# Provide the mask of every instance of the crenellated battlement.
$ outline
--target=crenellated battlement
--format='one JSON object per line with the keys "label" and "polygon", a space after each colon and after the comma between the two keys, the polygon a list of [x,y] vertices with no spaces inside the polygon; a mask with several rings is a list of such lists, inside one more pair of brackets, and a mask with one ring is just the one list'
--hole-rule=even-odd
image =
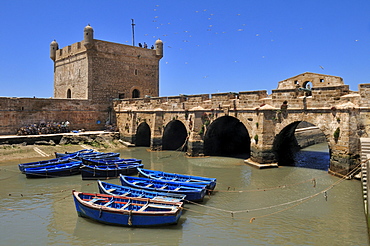
{"label": "crenellated battlement", "polygon": [[61,49],[56,50],[56,61],[57,61],[68,58],[69,57],[74,56],[80,53],[85,52],[86,52],[86,47],[81,43],[83,42],[78,42],[71,45],[65,47]]}
{"label": "crenellated battlement", "polygon": [[148,49],[129,45],[99,40],[94,40],[94,47],[93,49],[97,52],[99,52],[104,53],[108,55],[112,55],[117,57],[122,56],[143,60],[148,59],[158,59],[156,55],[156,51],[153,49]]}
{"label": "crenellated battlement", "polygon": [[159,92],[159,62],[163,55],[163,42],[159,39],[149,48],[138,47],[117,43],[94,39],[94,29],[88,24],[84,29],[84,40],[59,49],[58,44],[55,40],[50,44],[50,57],[54,62],[54,98],[63,98],[88,99],[98,103],[111,104],[111,100],[115,98],[143,98],[146,96],[158,96]]}
{"label": "crenellated battlement", "polygon": [[[233,92],[209,94],[191,95],[184,95],[165,97],[153,97],[136,99],[130,98],[131,99],[116,100],[114,104],[121,109],[153,110],[159,108],[163,110],[190,110],[193,108],[202,108],[206,110],[214,109],[229,108],[240,110],[253,110],[264,105],[278,110],[284,101],[287,101],[290,109],[300,110],[310,108],[326,109],[350,102],[360,107],[369,107],[370,89],[365,85],[360,85],[360,94],[355,92],[350,91],[348,85],[345,85],[341,79],[333,79],[333,81],[338,83],[331,86],[321,87],[313,87],[307,96],[307,91],[296,89],[278,89],[272,90],[272,94],[268,95],[266,90],[254,91]],[[332,78],[326,75],[325,78]],[[316,76],[311,74],[311,78]],[[292,78],[297,78],[301,76],[296,76]],[[361,98],[364,95],[366,99]]]}

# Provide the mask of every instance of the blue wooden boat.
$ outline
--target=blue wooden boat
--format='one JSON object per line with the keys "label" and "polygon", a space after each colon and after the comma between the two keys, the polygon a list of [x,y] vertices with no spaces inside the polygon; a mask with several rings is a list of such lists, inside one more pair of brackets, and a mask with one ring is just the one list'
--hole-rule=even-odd
{"label": "blue wooden boat", "polygon": [[185,199],[185,195],[181,194],[167,193],[152,191],[150,191],[142,189],[138,189],[131,187],[127,186],[123,186],[109,183],[98,180],[98,184],[99,192],[103,194],[114,195],[118,196],[135,197],[148,198],[154,200],[174,202],[180,202]]}
{"label": "blue wooden boat", "polygon": [[153,170],[139,168],[138,170],[140,176],[153,179],[163,180],[167,180],[177,182],[184,182],[192,184],[195,184],[206,185],[208,190],[213,191],[216,185],[216,178],[211,178],[198,176],[194,176],[181,174],[171,173]]}
{"label": "blue wooden boat", "polygon": [[61,153],[55,152],[56,159],[57,158],[63,157],[69,155],[73,154],[71,155],[76,155],[90,153],[94,152],[94,150],[92,149],[84,149],[74,152],[69,152]]}
{"label": "blue wooden boat", "polygon": [[99,194],[85,193],[73,191],[73,196],[78,216],[88,218],[101,223],[123,226],[144,227],[168,225],[177,223],[182,213],[183,202],[175,203],[151,200],[146,198],[136,198],[130,197],[114,196],[103,194]]}
{"label": "blue wooden boat", "polygon": [[111,152],[105,153],[107,152],[81,152],[79,153],[71,153],[69,154],[55,153],[56,156],[63,156],[61,157],[69,156],[72,158],[76,159],[80,159],[84,158],[89,159],[116,159],[119,157],[120,153]]}
{"label": "blue wooden boat", "polygon": [[120,159],[122,158],[114,159],[95,159],[81,158],[82,162],[87,165],[102,165],[117,164],[121,164],[138,163],[142,163],[142,160],[140,159],[131,158],[129,159]]}
{"label": "blue wooden boat", "polygon": [[48,178],[64,176],[68,176],[78,174],[80,173],[80,167],[82,163],[81,161],[76,161],[74,162],[65,163],[59,164],[54,164],[46,166],[29,168],[25,168],[24,170],[24,174],[25,174],[27,178]]}
{"label": "blue wooden boat", "polygon": [[107,153],[103,152],[90,152],[92,153],[78,154],[74,157],[74,158],[82,160],[83,158],[88,159],[117,159],[119,157],[120,153],[111,152]]}
{"label": "blue wooden boat", "polygon": [[90,179],[103,179],[118,178],[120,174],[129,175],[138,173],[137,168],[142,167],[143,167],[143,164],[139,163],[132,163],[128,164],[124,163],[126,164],[96,165],[82,165],[81,168],[81,172],[82,178],[83,180]]}
{"label": "blue wooden boat", "polygon": [[24,173],[24,169],[27,168],[33,168],[46,166],[58,164],[67,163],[71,161],[71,157],[73,157],[69,155],[67,156],[66,156],[59,158],[52,159],[40,161],[27,163],[18,164],[18,167],[21,172]]}
{"label": "blue wooden boat", "polygon": [[161,192],[166,192],[178,194],[182,194],[186,195],[185,199],[189,201],[203,201],[204,197],[206,193],[206,185],[198,185],[181,182],[176,182],[166,181],[151,179],[140,177],[133,177],[120,175],[120,181],[123,186],[130,186],[135,188]]}

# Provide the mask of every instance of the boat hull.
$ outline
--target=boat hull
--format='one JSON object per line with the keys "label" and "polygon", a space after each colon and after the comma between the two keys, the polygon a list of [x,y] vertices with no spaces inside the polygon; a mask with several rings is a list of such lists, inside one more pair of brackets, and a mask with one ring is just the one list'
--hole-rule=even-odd
{"label": "boat hull", "polygon": [[152,179],[160,180],[164,180],[176,182],[185,182],[191,184],[205,185],[207,186],[207,190],[210,191],[214,190],[214,189],[216,185],[216,178],[210,178],[198,176],[194,176],[181,174],[171,173],[153,170],[139,168],[138,170],[139,172],[139,176]]}
{"label": "boat hull", "polygon": [[109,166],[103,167],[105,166],[97,166],[83,165],[81,168],[81,175],[83,180],[94,179],[105,179],[118,178],[121,174],[124,175],[130,175],[138,173],[137,168],[143,166],[143,164],[124,164],[126,165]]}
{"label": "boat hull", "polygon": [[31,168],[25,168],[24,170],[24,174],[25,174],[27,178],[51,178],[64,176],[68,176],[80,174],[80,170],[81,162],[79,161],[80,162],[76,162],[61,164],[51,165],[43,167]]}
{"label": "boat hull", "polygon": [[154,200],[172,202],[180,202],[185,199],[186,196],[181,194],[168,193],[149,191],[146,190],[133,188],[128,186],[124,186],[113,184],[108,183],[98,180],[98,184],[99,192],[103,194],[105,194],[119,196],[137,197],[148,198]]}
{"label": "boat hull", "polygon": [[57,153],[56,151],[55,156],[58,158],[69,156],[72,158],[81,160],[82,158],[93,159],[114,159],[119,158],[120,154],[121,153],[109,152],[111,153],[99,152],[77,152],[64,154],[62,153]]}
{"label": "boat hull", "polygon": [[84,154],[91,153],[95,150],[91,149],[82,149],[84,150],[80,150],[75,152],[69,152],[61,153],[55,152],[56,159],[57,158],[63,157],[69,155],[73,155]]}
{"label": "boat hull", "polygon": [[[172,211],[165,212],[153,211],[143,212],[131,210],[117,209],[95,204],[89,204],[88,202],[84,201],[74,191],[74,196],[73,194],[76,209],[78,216],[90,219],[105,224],[123,226],[142,227],[161,226],[166,225],[177,224],[180,217],[182,213],[182,208],[178,207]],[[112,195],[107,199],[111,199]]]}
{"label": "boat hull", "polygon": [[156,180],[148,179],[146,178],[132,177],[120,175],[120,181],[123,186],[128,186],[140,189],[143,189],[151,191],[164,192],[186,195],[185,200],[189,201],[198,202],[202,202],[206,193],[206,185],[202,186],[184,183]]}
{"label": "boat hull", "polygon": [[83,164],[88,165],[104,165],[121,164],[125,164],[138,163],[142,163],[142,160],[140,159],[133,159],[135,158],[127,159],[94,159],[82,158],[82,160]]}
{"label": "boat hull", "polygon": [[70,156],[64,156],[66,157],[52,159],[41,161],[36,162],[24,163],[18,165],[19,170],[23,173],[25,168],[32,168],[43,167],[47,166],[60,164],[67,163],[71,161],[69,157]]}

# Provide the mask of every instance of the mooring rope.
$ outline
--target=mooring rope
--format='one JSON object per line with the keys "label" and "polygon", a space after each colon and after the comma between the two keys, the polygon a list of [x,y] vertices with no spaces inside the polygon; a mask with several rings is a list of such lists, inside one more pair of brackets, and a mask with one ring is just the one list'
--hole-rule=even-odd
{"label": "mooring rope", "polygon": [[[228,210],[205,205],[186,200],[189,203],[198,206],[219,211],[229,213],[233,219],[234,215],[240,213],[245,213],[271,209],[279,207],[293,204],[292,206],[267,214],[259,216],[253,217],[250,219],[250,223],[251,223],[258,218],[262,218],[286,211],[299,205],[319,195],[324,193],[325,200],[327,200],[327,191],[328,191],[336,186],[358,171],[361,167],[362,163],[370,160],[370,159],[363,161],[354,168],[352,170],[337,181],[330,185],[326,188],[312,195],[302,198],[287,202],[270,206],[258,208],[251,209],[237,210]],[[300,182],[293,184],[280,186],[269,188],[261,189],[246,191],[233,191],[236,192],[264,191],[300,184],[309,182],[313,182],[313,187],[316,188],[316,178],[311,179]],[[34,207],[23,208],[19,208],[13,209],[0,206],[0,208],[5,209],[10,211],[17,210],[30,210],[45,206],[55,202],[58,202],[70,196],[71,195],[67,195],[57,200],[54,200],[48,203],[44,203]],[[63,193],[69,190],[59,190],[61,191],[50,192],[45,194]],[[202,214],[209,215],[208,213],[204,213],[197,211],[186,209],[187,210]],[[30,194],[33,195],[44,195],[44,193]],[[216,215],[223,217],[230,217],[225,215]],[[96,182],[86,183],[87,186]],[[19,195],[23,197],[23,193]],[[9,194],[10,197],[13,194]]]}
{"label": "mooring rope", "polygon": [[[201,204],[186,200],[186,202],[202,207],[228,213],[232,216],[233,218],[235,214],[240,213],[246,213],[264,210],[275,208],[279,207],[293,204],[292,206],[267,214],[259,216],[253,217],[250,219],[250,223],[251,223],[258,218],[268,217],[269,216],[286,211],[299,205],[321,194],[324,194],[325,200],[327,200],[327,191],[328,191],[345,180],[347,179],[347,177],[358,171],[359,168],[361,168],[361,163],[358,165],[350,172],[346,175],[324,189],[312,195],[308,196],[302,198],[287,202],[270,206],[258,208],[241,210],[228,210],[214,207]],[[199,213],[203,213],[201,212],[196,212]],[[208,213],[204,213],[202,214],[206,214]]]}
{"label": "mooring rope", "polygon": [[214,190],[212,191],[221,192],[240,193],[249,192],[254,192],[269,191],[279,189],[283,189],[294,186],[310,182],[312,182],[314,187],[315,185],[316,187],[316,181],[318,178],[318,177],[327,175],[328,174],[324,174],[317,177],[308,179],[300,182],[289,184],[285,184],[273,187],[262,188],[258,188],[249,190],[235,190],[235,187],[233,191],[231,187],[230,188],[229,186],[227,190]]}

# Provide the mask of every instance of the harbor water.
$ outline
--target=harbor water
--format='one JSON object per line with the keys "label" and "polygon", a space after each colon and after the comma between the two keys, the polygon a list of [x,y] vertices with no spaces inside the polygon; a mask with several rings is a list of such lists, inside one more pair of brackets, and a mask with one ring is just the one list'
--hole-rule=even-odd
{"label": "harbor water", "polygon": [[[0,162],[0,216],[1,220],[0,245],[221,245],[369,245],[367,227],[364,211],[360,182],[356,180],[344,180],[327,174],[328,154],[323,144],[300,152],[297,166],[282,167],[262,170],[246,165],[242,159],[222,157],[188,158],[184,153],[172,151],[151,152],[144,148],[130,148],[118,150],[123,158],[142,158],[145,168],[157,170],[217,178],[217,185],[214,193],[198,204],[187,204],[177,225],[149,228],[134,228],[105,225],[77,216],[71,193],[73,189],[85,192],[98,192],[96,181],[88,180],[83,181],[79,175],[66,177],[43,179],[27,179],[18,169],[19,161]],[[119,179],[112,179],[108,182],[119,184]]]}

